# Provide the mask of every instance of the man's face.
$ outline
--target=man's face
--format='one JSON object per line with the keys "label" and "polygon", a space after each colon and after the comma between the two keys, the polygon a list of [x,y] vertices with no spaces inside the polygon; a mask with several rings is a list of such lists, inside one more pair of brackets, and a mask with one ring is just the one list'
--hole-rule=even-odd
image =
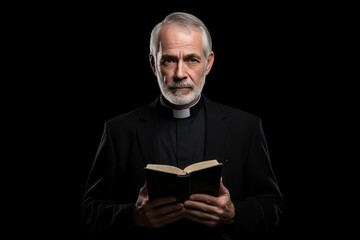
{"label": "man's face", "polygon": [[160,47],[154,62],[154,71],[157,77],[160,88],[162,93],[169,102],[176,105],[188,106],[197,100],[202,90],[205,83],[205,79],[211,68],[213,61],[213,53],[211,53],[208,59],[204,54],[202,40],[202,36],[200,31],[186,29],[174,23],[166,26],[160,31]]}

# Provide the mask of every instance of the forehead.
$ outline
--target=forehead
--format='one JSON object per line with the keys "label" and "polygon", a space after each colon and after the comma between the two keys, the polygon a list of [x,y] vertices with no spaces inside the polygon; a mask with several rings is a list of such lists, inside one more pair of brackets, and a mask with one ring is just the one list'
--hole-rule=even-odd
{"label": "forehead", "polygon": [[198,52],[202,51],[202,35],[200,30],[183,26],[176,23],[171,23],[166,25],[161,29],[160,34],[160,44],[163,51],[186,50]]}

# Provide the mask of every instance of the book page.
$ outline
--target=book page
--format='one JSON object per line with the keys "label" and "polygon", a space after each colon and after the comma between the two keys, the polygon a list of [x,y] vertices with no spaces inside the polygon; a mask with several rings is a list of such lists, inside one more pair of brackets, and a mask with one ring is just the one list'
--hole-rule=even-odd
{"label": "book page", "polygon": [[192,164],[188,166],[184,169],[184,171],[190,173],[190,172],[206,168],[217,165],[220,163],[216,160],[206,160],[208,161],[204,161]]}
{"label": "book page", "polygon": [[169,165],[155,164],[146,164],[148,165],[144,168],[155,170],[158,171],[171,173],[179,175],[186,175],[187,173],[183,170],[177,167]]}

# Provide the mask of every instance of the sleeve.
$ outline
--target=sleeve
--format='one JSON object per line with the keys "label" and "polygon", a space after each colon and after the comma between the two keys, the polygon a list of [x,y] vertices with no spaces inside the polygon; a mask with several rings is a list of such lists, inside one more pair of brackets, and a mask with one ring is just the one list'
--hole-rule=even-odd
{"label": "sleeve", "polygon": [[245,163],[244,186],[245,196],[243,200],[234,201],[236,215],[234,223],[232,225],[232,234],[236,239],[244,236],[263,235],[267,233],[271,229],[278,224],[279,219],[283,212],[284,208],[284,200],[279,188],[278,184],[271,165],[268,149],[264,133],[262,127],[261,120],[260,118],[255,127],[256,130],[252,137],[248,156]]}
{"label": "sleeve", "polygon": [[97,151],[91,170],[88,177],[81,206],[82,216],[90,230],[98,234],[111,232],[115,229],[120,229],[119,226],[123,229],[132,229],[134,225],[132,219],[132,215],[133,203],[120,204],[114,195],[118,174],[116,171],[117,167],[116,154],[115,155],[114,145],[109,131],[107,122],[105,124],[104,129]]}

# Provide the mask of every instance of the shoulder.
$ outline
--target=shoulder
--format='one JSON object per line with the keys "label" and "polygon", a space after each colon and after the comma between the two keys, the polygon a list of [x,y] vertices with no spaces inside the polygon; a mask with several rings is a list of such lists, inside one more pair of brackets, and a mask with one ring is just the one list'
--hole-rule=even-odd
{"label": "shoulder", "polygon": [[238,108],[221,103],[208,99],[210,98],[204,97],[205,105],[208,111],[212,114],[221,115],[225,118],[230,118],[230,119],[253,122],[257,122],[261,120],[259,116],[253,114]]}
{"label": "shoulder", "polygon": [[155,108],[156,103],[157,99],[147,105],[141,106],[131,111],[121,114],[106,121],[105,123],[108,127],[112,126],[117,127],[121,126],[126,127],[137,125],[142,118],[142,116],[145,116],[152,112]]}
{"label": "shoulder", "polygon": [[230,134],[232,135],[245,137],[246,136],[251,137],[261,132],[262,130],[262,119],[258,116],[238,108],[207,99],[205,101],[207,119],[212,122],[211,126],[215,126],[222,125],[226,129],[228,129]]}

